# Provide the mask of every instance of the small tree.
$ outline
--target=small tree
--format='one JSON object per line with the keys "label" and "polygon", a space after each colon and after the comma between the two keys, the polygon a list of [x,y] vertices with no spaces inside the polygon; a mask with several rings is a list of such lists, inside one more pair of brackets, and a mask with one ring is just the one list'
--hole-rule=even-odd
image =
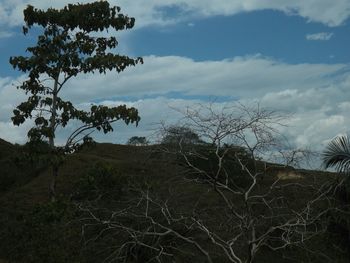
{"label": "small tree", "polygon": [[148,141],[147,141],[146,137],[132,136],[134,137],[129,138],[129,140],[127,142],[128,145],[143,146],[148,145]]}
{"label": "small tree", "polygon": [[[107,29],[123,30],[130,29],[134,26],[135,19],[121,14],[119,7],[111,7],[106,0],[85,4],[70,4],[59,10],[51,8],[45,11],[37,9],[30,5],[24,10],[24,20],[26,24],[23,28],[23,33],[27,34],[32,26],[37,25],[43,27],[43,33],[39,35],[35,46],[26,49],[31,55],[27,57],[19,56],[10,58],[10,64],[16,69],[29,74],[29,78],[17,88],[24,90],[29,95],[27,101],[23,102],[15,108],[12,120],[15,125],[20,125],[28,119],[34,119],[34,127],[29,130],[28,135],[30,141],[38,141],[47,140],[50,147],[50,164],[52,168],[52,181],[50,187],[50,195],[54,200],[56,180],[58,173],[58,169],[64,155],[73,152],[81,145],[92,140],[89,135],[95,130],[106,132],[113,131],[112,123],[118,120],[123,120],[126,124],[139,122],[140,118],[135,108],[128,108],[124,105],[111,107],[93,105],[89,111],[77,109],[70,101],[62,99],[59,95],[67,81],[81,73],[88,73],[97,71],[103,73],[114,70],[119,73],[129,66],[133,66],[144,61],[140,58],[133,59],[122,55],[111,53],[118,44],[117,40],[114,36],[110,37],[96,37],[92,33],[101,32]],[[66,126],[70,120],[79,120],[82,124],[68,137],[64,146],[60,147],[56,146],[55,141],[57,128]],[[47,80],[51,80],[51,85],[47,85]]]}
{"label": "small tree", "polygon": [[171,125],[173,126],[165,127],[165,134],[161,142],[163,144],[171,144],[176,145],[180,144],[180,143],[185,145],[188,144],[196,144],[204,142],[200,139],[200,138],[197,133],[192,130],[191,128],[185,126],[181,126]]}
{"label": "small tree", "polygon": [[350,139],[345,134],[344,136],[340,136],[335,138],[331,141],[330,142],[327,147],[323,154],[323,162],[325,166],[325,168],[334,167],[340,172],[349,173],[350,171]]}
{"label": "small tree", "polygon": [[348,245],[350,241],[350,219],[349,217],[350,203],[350,139],[347,135],[341,135],[331,140],[323,153],[323,159],[324,167],[327,168],[334,167],[340,175],[341,180],[337,182],[334,188],[334,192],[337,193],[337,201],[340,203],[341,209],[339,209],[330,215],[331,221],[331,225],[329,225],[335,229],[342,229],[339,232],[347,233],[347,238],[340,238],[344,240],[343,247],[347,249],[348,253],[350,253],[350,246]]}

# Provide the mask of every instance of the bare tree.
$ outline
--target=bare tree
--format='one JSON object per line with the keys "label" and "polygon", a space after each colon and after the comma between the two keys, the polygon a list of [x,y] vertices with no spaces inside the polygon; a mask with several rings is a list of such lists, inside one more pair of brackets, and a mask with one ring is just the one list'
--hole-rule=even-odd
{"label": "bare tree", "polygon": [[[190,178],[194,181],[204,183],[215,192],[222,202],[222,212],[226,222],[230,225],[230,231],[219,234],[218,230],[207,225],[199,214],[193,221],[197,228],[207,235],[211,242],[220,248],[230,262],[253,262],[259,251],[265,248],[276,250],[293,245],[298,245],[325,231],[326,225],[322,225],[322,218],[328,212],[329,207],[325,205],[329,198],[327,194],[331,188],[326,185],[320,187],[319,185],[288,182],[284,182],[281,177],[275,177],[271,170],[275,167],[263,161],[264,153],[275,149],[280,144],[278,127],[283,125],[286,117],[275,112],[261,109],[259,105],[249,106],[238,104],[215,111],[215,104],[208,105],[200,105],[194,109],[187,109],[184,113],[184,119],[190,127],[202,137],[210,141],[212,154],[207,150],[190,152],[185,150],[180,146],[180,153],[190,169],[196,173]],[[302,199],[303,205],[292,197],[298,187],[300,192],[306,192],[310,193]],[[205,161],[209,165],[202,165],[196,160],[199,158]],[[261,178],[266,178],[263,184]],[[296,155],[292,155],[294,162]],[[323,205],[324,209],[319,208]]]}
{"label": "bare tree", "polygon": [[[169,200],[163,201],[153,197],[149,189],[141,189],[137,188],[137,197],[124,204],[125,208],[109,213],[107,217],[101,216],[101,209],[95,206],[78,204],[78,209],[85,215],[81,218],[83,238],[90,235],[86,234],[93,229],[94,234],[85,240],[85,244],[96,241],[101,237],[107,234],[118,235],[118,242],[114,243],[103,262],[170,262],[180,254],[190,257],[197,257],[202,254],[204,260],[208,262],[213,262],[209,252],[201,245],[200,241],[193,239],[195,230],[190,217],[179,214],[175,211],[174,207],[168,204]],[[190,246],[196,250],[196,253],[191,253],[186,244]]]}
{"label": "bare tree", "polygon": [[[282,250],[288,247],[299,247],[310,253],[314,252],[307,242],[326,232],[327,223],[326,215],[333,208],[332,185],[327,182],[318,182],[311,178],[305,178],[301,176],[298,180],[276,176],[275,170],[278,165],[268,163],[263,160],[265,154],[280,145],[278,128],[283,125],[286,117],[275,112],[263,109],[259,105],[247,106],[240,104],[217,109],[215,103],[185,109],[183,123],[207,143],[191,147],[179,141],[176,153],[185,170],[185,183],[201,187],[200,196],[194,199],[191,211],[181,211],[180,206],[172,204],[168,199],[162,201],[150,196],[149,192],[139,188],[140,197],[125,210],[114,211],[110,219],[101,221],[89,208],[86,212],[90,215],[88,219],[104,225],[103,231],[122,231],[127,237],[125,243],[133,247],[140,247],[154,253],[146,260],[164,262],[165,258],[174,258],[176,253],[186,254],[188,250],[180,246],[179,240],[193,247],[208,262],[233,262],[240,263],[257,261],[259,253]],[[130,253],[130,246],[127,250],[125,245],[120,245],[113,253],[119,259],[125,259]],[[121,215],[135,219],[134,224],[124,224],[122,219],[117,217]],[[317,252],[319,257],[330,260],[325,253]],[[210,196],[210,206],[207,198],[201,198],[205,195]],[[279,168],[286,166],[280,164]]]}

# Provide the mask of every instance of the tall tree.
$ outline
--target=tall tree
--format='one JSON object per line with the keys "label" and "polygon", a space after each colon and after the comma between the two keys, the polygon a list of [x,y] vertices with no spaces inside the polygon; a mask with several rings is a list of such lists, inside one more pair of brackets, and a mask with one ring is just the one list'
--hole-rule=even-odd
{"label": "tall tree", "polygon": [[[115,31],[130,29],[134,26],[135,19],[122,14],[119,7],[111,7],[107,1],[98,1],[93,3],[83,4],[70,4],[61,9],[55,9],[39,10],[30,5],[24,10],[24,21],[23,32],[25,36],[31,28],[36,25],[42,27],[42,33],[38,36],[36,45],[26,49],[30,56],[18,56],[10,58],[10,64],[16,69],[28,74],[28,79],[21,84],[18,88],[23,90],[28,95],[28,99],[17,106],[11,121],[16,125],[20,125],[28,119],[34,119],[34,126],[27,132],[30,142],[47,141],[49,145],[50,162],[52,169],[52,178],[50,188],[50,196],[54,199],[59,166],[63,157],[68,153],[75,151],[81,145],[92,140],[89,135],[95,130],[106,132],[113,131],[112,123],[122,119],[126,124],[139,122],[140,118],[136,108],[127,108],[125,104],[113,108],[100,105],[93,105],[89,111],[78,109],[71,102],[60,97],[60,93],[69,80],[81,73],[88,73],[114,71],[119,73],[130,66],[134,66],[139,63],[143,63],[142,58],[130,58],[124,55],[113,53],[118,44],[116,37],[96,36],[98,32],[114,29]],[[55,140],[58,127],[65,127],[70,120],[79,120],[82,124],[68,137],[64,146],[56,146]],[[52,82],[47,82],[48,78]]]}

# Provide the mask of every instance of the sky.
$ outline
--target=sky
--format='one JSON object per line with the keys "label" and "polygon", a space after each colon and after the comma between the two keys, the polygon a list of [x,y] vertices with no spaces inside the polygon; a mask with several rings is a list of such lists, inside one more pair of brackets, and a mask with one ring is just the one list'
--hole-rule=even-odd
{"label": "sky", "polygon": [[[182,108],[214,99],[220,107],[233,102],[252,103],[257,102],[263,107],[290,114],[286,128],[282,131],[294,148],[306,147],[320,150],[334,137],[348,132],[350,125],[350,0],[160,0],[110,0],[110,4],[120,6],[124,14],[135,17],[137,23],[133,29],[115,34],[120,44],[116,52],[133,57],[142,56],[145,63],[119,73],[81,75],[67,83],[61,96],[84,108],[94,102],[109,105],[125,104],[139,108],[141,119],[139,127],[118,124],[114,132],[107,135],[96,134],[96,140],[123,144],[132,136],[151,136],[161,121],[169,123],[176,122],[180,116],[173,108]],[[13,126],[11,122],[12,111],[26,96],[15,88],[26,76],[12,68],[8,62],[10,56],[24,55],[27,47],[35,44],[35,34],[22,35],[23,11],[27,4],[43,9],[51,7],[61,8],[71,1],[25,0],[0,0],[0,137],[14,143],[23,143],[27,140],[26,134],[31,125],[29,122],[19,127]],[[59,138],[64,138],[71,126],[65,131],[60,131]],[[82,3],[91,1],[78,1]]]}

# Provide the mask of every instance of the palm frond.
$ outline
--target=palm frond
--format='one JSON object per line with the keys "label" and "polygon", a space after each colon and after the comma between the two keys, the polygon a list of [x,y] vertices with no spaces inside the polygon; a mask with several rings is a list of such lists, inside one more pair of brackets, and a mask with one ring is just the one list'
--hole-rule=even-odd
{"label": "palm frond", "polygon": [[343,135],[335,138],[331,141],[330,142],[326,148],[323,154],[323,161],[325,168],[333,167],[337,169],[338,172],[342,172],[349,173],[350,171],[350,141],[348,137],[349,136]]}

